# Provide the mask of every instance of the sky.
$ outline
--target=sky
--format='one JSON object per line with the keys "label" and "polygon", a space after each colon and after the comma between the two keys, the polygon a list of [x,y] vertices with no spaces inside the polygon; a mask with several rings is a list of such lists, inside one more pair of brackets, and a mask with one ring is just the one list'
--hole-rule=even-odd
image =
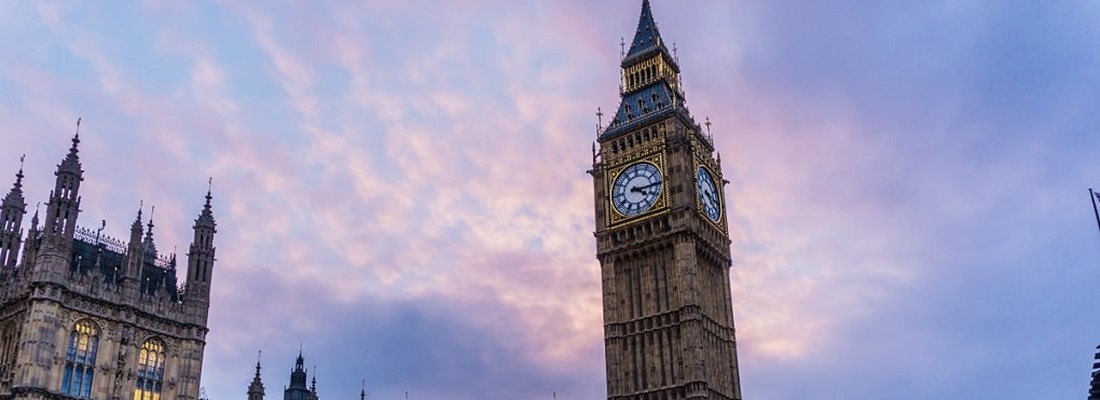
{"label": "sky", "polygon": [[[85,171],[81,223],[122,239],[140,204],[153,205],[160,252],[185,252],[211,176],[218,253],[202,384],[212,400],[244,399],[260,350],[268,398],[279,398],[300,348],[324,400],[357,399],[361,388],[374,399],[553,399],[605,398],[599,266],[595,258],[591,156],[598,112],[618,107],[620,40],[630,41],[640,11],[640,0],[372,0],[368,1],[228,1],[0,2],[0,186],[9,185],[26,153],[24,191],[31,206],[47,199],[55,167],[65,155],[80,117],[80,155]],[[926,1],[652,0],[663,39],[676,45],[689,107],[696,120],[708,118],[724,167],[733,259],[730,272],[744,397],[751,400],[822,399],[1085,399],[1094,349],[1100,342],[1100,240],[1087,189],[1100,186],[1100,2],[1083,0]]]}

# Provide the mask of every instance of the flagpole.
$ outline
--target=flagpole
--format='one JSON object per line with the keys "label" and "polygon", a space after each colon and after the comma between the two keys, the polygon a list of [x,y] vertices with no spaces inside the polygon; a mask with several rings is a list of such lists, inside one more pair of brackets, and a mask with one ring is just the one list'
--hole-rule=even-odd
{"label": "flagpole", "polygon": [[1093,206],[1098,226],[1098,229],[1100,229],[1100,211],[1098,211],[1097,202],[1096,204],[1097,199],[1097,195],[1094,192],[1090,187],[1089,191]]}

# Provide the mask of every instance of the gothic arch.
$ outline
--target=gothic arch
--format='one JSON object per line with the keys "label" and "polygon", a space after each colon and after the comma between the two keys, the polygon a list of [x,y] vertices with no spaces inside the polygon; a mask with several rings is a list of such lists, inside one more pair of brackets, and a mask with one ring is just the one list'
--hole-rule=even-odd
{"label": "gothic arch", "polygon": [[70,331],[68,345],[66,353],[66,361],[60,391],[68,395],[79,398],[86,398],[91,396],[92,383],[94,379],[95,365],[101,331],[99,326],[94,320],[83,318],[74,322]]}
{"label": "gothic arch", "polygon": [[137,376],[134,392],[133,400],[161,400],[161,395],[163,390],[165,365],[167,357],[167,347],[164,340],[154,335],[144,340],[138,355]]}

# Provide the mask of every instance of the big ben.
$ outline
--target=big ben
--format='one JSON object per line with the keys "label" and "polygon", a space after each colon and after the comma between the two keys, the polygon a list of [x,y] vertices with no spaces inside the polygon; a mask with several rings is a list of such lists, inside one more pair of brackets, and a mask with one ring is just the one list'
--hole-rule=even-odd
{"label": "big ben", "polygon": [[592,172],[595,194],[597,257],[601,265],[608,400],[741,399],[729,274],[732,261],[720,156],[716,159],[713,139],[693,118],[686,107],[678,62],[662,39],[648,0],[644,0],[636,34],[622,57],[621,103],[609,125],[601,128]]}

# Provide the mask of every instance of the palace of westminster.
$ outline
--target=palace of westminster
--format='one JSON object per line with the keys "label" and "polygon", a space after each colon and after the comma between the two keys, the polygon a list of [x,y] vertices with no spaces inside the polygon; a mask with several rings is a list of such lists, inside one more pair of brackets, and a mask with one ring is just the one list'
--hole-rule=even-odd
{"label": "palace of westminster", "polygon": [[[731,257],[721,163],[708,132],[703,130],[686,109],[678,62],[661,37],[648,0],[643,0],[636,33],[621,58],[620,104],[612,120],[600,131],[590,171],[594,187],[596,255],[601,267],[608,400],[741,399],[729,276]],[[209,190],[198,211],[185,261],[159,253],[154,238],[154,221],[137,209],[127,242],[101,235],[103,230],[78,227],[84,171],[79,159],[79,128],[69,149],[55,169],[55,184],[46,202],[44,219],[35,211],[24,234],[27,205],[22,189],[23,167],[0,205],[0,400],[198,400],[201,396],[200,385],[215,264],[215,222]],[[299,353],[283,400],[317,400],[316,376],[308,387],[303,357]],[[264,400],[260,363],[246,392],[248,400]]]}

